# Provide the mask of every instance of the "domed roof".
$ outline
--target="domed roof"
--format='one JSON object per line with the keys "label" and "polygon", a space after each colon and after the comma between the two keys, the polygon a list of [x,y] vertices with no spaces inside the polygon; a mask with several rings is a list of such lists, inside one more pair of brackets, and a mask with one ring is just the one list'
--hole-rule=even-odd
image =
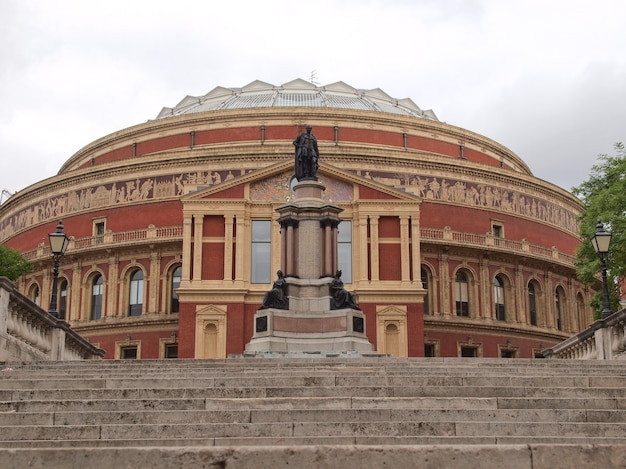
{"label": "domed roof", "polygon": [[301,79],[296,80],[277,86],[257,80],[241,88],[231,88],[217,87],[203,96],[187,96],[173,108],[164,107],[156,119],[215,110],[276,107],[320,107],[375,111],[411,116],[439,121],[432,110],[421,110],[410,98],[400,99],[393,98],[380,89],[362,90],[354,88],[342,82],[338,82],[324,86],[319,86]]}

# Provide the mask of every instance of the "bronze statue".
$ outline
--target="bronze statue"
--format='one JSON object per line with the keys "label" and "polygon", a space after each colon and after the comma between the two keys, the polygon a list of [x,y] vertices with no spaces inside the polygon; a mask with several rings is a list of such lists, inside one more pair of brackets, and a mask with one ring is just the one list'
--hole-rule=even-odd
{"label": "bronze statue", "polygon": [[346,308],[360,310],[359,306],[357,304],[355,294],[344,289],[344,285],[340,277],[341,277],[342,271],[338,270],[335,275],[335,276],[330,285],[331,301],[331,310],[341,309]]}
{"label": "bronze statue", "polygon": [[309,125],[306,126],[306,133],[302,133],[292,142],[295,147],[295,167],[296,179],[300,181],[304,179],[317,180],[316,174],[318,167],[318,160],[319,154],[316,137],[311,133],[312,127]]}
{"label": "bronze statue", "polygon": [[283,273],[280,269],[277,273],[277,279],[274,283],[272,289],[264,295],[263,303],[259,310],[271,308],[282,309],[289,309],[289,301],[286,290],[287,286]]}

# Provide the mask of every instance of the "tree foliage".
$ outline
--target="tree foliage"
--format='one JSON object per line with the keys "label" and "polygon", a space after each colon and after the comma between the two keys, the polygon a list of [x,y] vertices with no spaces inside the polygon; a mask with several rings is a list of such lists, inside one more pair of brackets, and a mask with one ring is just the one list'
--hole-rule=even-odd
{"label": "tree foliage", "polygon": [[25,259],[20,252],[4,245],[0,245],[0,275],[8,278],[13,281],[17,280],[23,274],[31,272],[33,269],[32,263]]}
{"label": "tree foliage", "polygon": [[[615,143],[615,156],[603,154],[598,156],[598,163],[592,167],[589,179],[571,190],[585,204],[585,209],[580,219],[580,234],[583,240],[576,254],[576,263],[578,274],[581,280],[590,285],[598,282],[598,274],[601,268],[600,259],[594,250],[589,240],[595,232],[598,221],[602,221],[606,230],[612,233],[610,250],[606,258],[608,284],[612,311],[616,311],[618,307],[618,283],[626,277],[626,149],[623,143]],[[602,308],[602,292],[599,291],[592,302],[597,314]]]}

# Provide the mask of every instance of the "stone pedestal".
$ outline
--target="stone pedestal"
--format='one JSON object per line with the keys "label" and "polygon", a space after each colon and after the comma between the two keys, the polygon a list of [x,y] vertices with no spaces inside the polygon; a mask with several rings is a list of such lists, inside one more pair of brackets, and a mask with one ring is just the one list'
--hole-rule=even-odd
{"label": "stone pedestal", "polygon": [[316,180],[304,180],[295,185],[295,200],[278,208],[281,231],[281,269],[284,274],[289,305],[288,309],[267,308],[258,310],[255,314],[254,334],[252,339],[246,346],[246,353],[255,352],[372,352],[374,347],[368,340],[365,331],[365,317],[361,310],[349,308],[332,309],[331,285],[337,272],[337,228],[340,222],[339,214],[342,209],[321,199],[325,187]]}

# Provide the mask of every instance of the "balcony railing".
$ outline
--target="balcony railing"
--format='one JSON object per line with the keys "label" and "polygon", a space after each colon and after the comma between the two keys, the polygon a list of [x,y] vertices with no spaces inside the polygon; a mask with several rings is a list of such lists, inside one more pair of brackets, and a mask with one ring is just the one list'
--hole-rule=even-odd
{"label": "balcony railing", "polygon": [[[81,238],[72,238],[68,247],[68,252],[79,252],[97,247],[121,246],[135,244],[138,242],[152,242],[156,240],[182,241],[182,226],[158,227],[151,226],[145,229],[117,232],[108,232],[102,235],[93,236]],[[36,248],[22,253],[25,259],[32,261],[42,258],[48,258],[52,256],[49,245],[42,243]]]}
{"label": "balcony railing", "polygon": [[548,248],[541,246],[531,244],[526,240],[520,241],[497,237],[490,234],[481,235],[479,234],[454,231],[446,227],[445,229],[423,228],[420,229],[421,241],[439,244],[460,245],[471,247],[488,247],[495,250],[500,250],[504,252],[514,252],[548,260],[560,262],[569,265],[574,265],[575,256],[559,251],[556,247]]}
{"label": "balcony railing", "polygon": [[[448,229],[420,228],[421,241],[439,244],[459,245],[471,247],[487,247],[491,249],[524,254],[538,258],[559,262],[569,265],[573,265],[575,257],[558,250],[554,247],[550,248],[530,244],[525,240],[519,241],[495,237],[490,234],[483,235],[463,232]],[[103,235],[72,239],[68,248],[68,252],[78,252],[96,247],[120,246],[134,244],[138,242],[152,242],[156,240],[175,240],[182,241],[182,226],[157,227],[151,226],[146,229],[118,232],[108,232]],[[51,257],[50,247],[42,243],[38,248],[23,252],[23,256],[30,261]]]}

